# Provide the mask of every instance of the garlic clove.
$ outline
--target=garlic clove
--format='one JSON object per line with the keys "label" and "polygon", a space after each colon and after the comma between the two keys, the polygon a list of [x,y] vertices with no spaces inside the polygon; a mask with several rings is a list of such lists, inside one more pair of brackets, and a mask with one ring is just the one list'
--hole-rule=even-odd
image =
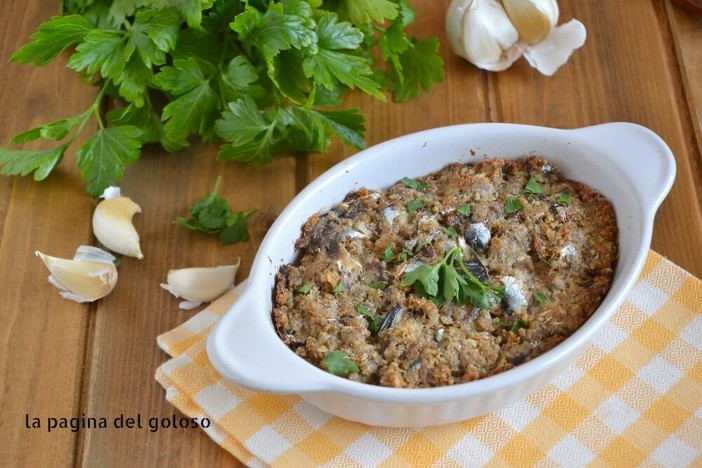
{"label": "garlic clove", "polygon": [[521,56],[521,50],[518,43],[520,34],[512,24],[507,14],[497,0],[454,0],[449,8],[447,15],[447,32],[453,51],[480,68],[492,71],[501,71],[507,68]]}
{"label": "garlic clove", "polygon": [[141,208],[129,198],[121,195],[118,187],[108,187],[103,194],[103,200],[96,206],[92,221],[94,234],[101,244],[112,251],[124,255],[142,259],[143,255],[140,248],[139,236],[132,223],[133,215],[141,212]]}
{"label": "garlic clove", "polygon": [[528,0],[535,4],[544,12],[549,16],[552,27],[555,27],[558,22],[559,16],[559,9],[558,4],[556,0]]}
{"label": "garlic clove", "polygon": [[571,21],[555,28],[547,38],[542,42],[528,48],[524,55],[531,66],[535,68],[544,75],[551,76],[564,64],[565,64],[575,50],[583,46],[587,36],[585,27],[582,23],[576,20]]}
{"label": "garlic clove", "polygon": [[557,22],[558,16],[558,8],[555,0],[501,0],[504,8],[512,23],[517,30],[521,41],[530,45],[538,43],[544,40],[550,33]]}
{"label": "garlic clove", "polygon": [[50,273],[48,281],[60,289],[61,297],[78,302],[92,302],[108,295],[115,287],[118,277],[117,269],[114,263],[115,257],[101,249],[89,246],[80,246],[73,259],[64,259],[47,255],[37,251],[36,255],[41,258]]}
{"label": "garlic clove", "polygon": [[167,277],[167,283],[159,285],[164,289],[168,291],[176,297],[186,300],[179,305],[183,309],[189,309],[197,307],[204,302],[209,302],[218,298],[233,286],[236,274],[240,265],[240,258],[235,264],[206,268],[189,268],[169,270]]}

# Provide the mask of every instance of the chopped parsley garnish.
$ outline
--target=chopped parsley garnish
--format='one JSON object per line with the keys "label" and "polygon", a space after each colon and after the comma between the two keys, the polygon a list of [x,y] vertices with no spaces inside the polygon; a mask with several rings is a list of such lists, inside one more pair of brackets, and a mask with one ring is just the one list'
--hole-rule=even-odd
{"label": "chopped parsley garnish", "polygon": [[572,200],[572,196],[568,193],[567,192],[564,192],[560,193],[556,200],[557,203],[563,206],[569,206]]}
{"label": "chopped parsley garnish", "polygon": [[507,199],[504,205],[504,209],[506,214],[512,214],[517,212],[523,208],[523,205],[519,199],[514,198],[510,198],[508,199]]}
{"label": "chopped parsley garnish", "polygon": [[537,302],[544,309],[547,303],[547,296],[542,292],[537,292],[534,294],[534,298]]}
{"label": "chopped parsley garnish", "polygon": [[397,255],[397,260],[401,262],[407,260],[411,255],[411,253],[405,250],[404,250]]}
{"label": "chopped parsley garnish", "polygon": [[372,336],[377,336],[378,333],[383,320],[381,317],[374,312],[370,311],[366,304],[362,303],[357,306],[357,311],[364,316],[368,318],[368,329],[371,333]]}
{"label": "chopped parsley garnish", "polygon": [[508,329],[512,332],[515,332],[522,328],[524,328],[528,327],[528,323],[527,321],[522,319],[519,319],[511,323],[503,321],[499,321],[498,324],[501,327]]}
{"label": "chopped parsley garnish", "polygon": [[471,209],[470,205],[466,204],[463,204],[457,208],[457,212],[462,215],[468,218],[471,214]]}
{"label": "chopped parsley garnish", "polygon": [[311,288],[311,287],[308,283],[304,283],[296,288],[296,292],[297,291],[302,294],[307,294],[310,292]]}
{"label": "chopped parsley garnish", "polygon": [[535,176],[531,176],[528,182],[525,187],[524,192],[526,194],[545,194],[545,188],[543,184],[537,180]]}
{"label": "chopped parsley garnish", "polygon": [[386,288],[387,288],[388,284],[382,281],[371,281],[370,284],[371,287],[377,289],[382,290]]}
{"label": "chopped parsley garnish", "polygon": [[344,284],[342,280],[342,282],[338,282],[340,283],[335,287],[333,291],[335,293],[339,293],[347,291]]}
{"label": "chopped parsley garnish", "polygon": [[339,376],[346,376],[353,372],[357,372],[360,370],[355,363],[349,359],[349,358],[343,351],[335,350],[327,354],[322,360],[322,362],[328,371],[333,374]]}
{"label": "chopped parsley garnish", "polygon": [[460,247],[456,246],[447,253],[443,260],[433,265],[424,263],[410,272],[404,274],[401,282],[401,286],[413,286],[415,293],[436,300],[440,303],[454,301],[460,304],[470,303],[477,307],[484,308],[489,308],[501,300],[504,294],[504,287],[495,287],[483,283],[465,266]]}
{"label": "chopped parsley garnish", "polygon": [[407,201],[406,207],[409,212],[414,212],[425,207],[425,201],[420,199],[418,200],[412,200],[408,202]]}
{"label": "chopped parsley garnish", "polygon": [[428,182],[422,182],[406,177],[404,177],[401,181],[404,185],[410,188],[415,190],[420,191],[428,187]]}
{"label": "chopped parsley garnish", "polygon": [[395,258],[395,254],[391,246],[387,246],[383,253],[383,260],[387,262],[391,261]]}
{"label": "chopped parsley garnish", "polygon": [[444,229],[443,227],[443,232],[449,237],[454,239],[457,238],[458,235],[456,230],[452,227],[445,227]]}

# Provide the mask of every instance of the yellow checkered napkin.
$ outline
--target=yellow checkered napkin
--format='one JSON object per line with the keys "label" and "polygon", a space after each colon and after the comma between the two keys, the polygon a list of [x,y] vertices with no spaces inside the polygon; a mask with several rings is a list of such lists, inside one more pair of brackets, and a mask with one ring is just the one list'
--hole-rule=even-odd
{"label": "yellow checkered napkin", "polygon": [[628,298],[584,356],[548,387],[498,412],[451,425],[420,429],[396,429],[371,427],[330,416],[296,396],[283,396],[253,392],[225,381],[210,365],[206,354],[205,339],[212,326],[238,295],[236,289],[179,327],[159,337],[159,346],[173,357],[157,370],[156,379],[165,387],[167,399],[189,417],[208,417],[213,424],[205,431],[215,441],[248,466],[307,466],[311,465],[388,466],[532,465],[577,467],[590,464],[618,466],[702,466],[702,282],[652,251],[639,281]]}

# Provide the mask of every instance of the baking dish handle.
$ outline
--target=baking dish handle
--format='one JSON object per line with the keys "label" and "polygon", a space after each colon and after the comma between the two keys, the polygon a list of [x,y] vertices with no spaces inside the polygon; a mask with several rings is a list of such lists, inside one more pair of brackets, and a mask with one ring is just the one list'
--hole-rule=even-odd
{"label": "baking dish handle", "polygon": [[273,326],[270,315],[264,312],[271,307],[249,287],[212,330],[207,341],[207,350],[211,363],[221,375],[235,383],[254,390],[276,393],[303,393],[322,389],[322,385],[314,374],[323,372],[294,354],[278,337],[276,333],[270,330]]}
{"label": "baking dish handle", "polygon": [[582,128],[577,131],[587,135],[586,141],[596,147],[601,147],[604,153],[611,153],[613,147],[621,149],[616,158],[612,158],[611,162],[619,167],[623,174],[633,174],[631,181],[634,188],[642,201],[649,214],[654,214],[671,189],[676,175],[676,163],[673,153],[666,143],[655,133],[649,129],[637,124],[626,122],[615,122]]}

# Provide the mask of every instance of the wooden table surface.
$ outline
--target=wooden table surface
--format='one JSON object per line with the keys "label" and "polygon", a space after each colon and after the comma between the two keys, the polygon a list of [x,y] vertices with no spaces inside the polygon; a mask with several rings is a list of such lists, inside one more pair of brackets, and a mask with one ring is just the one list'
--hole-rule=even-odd
{"label": "wooden table surface", "polygon": [[[71,257],[79,244],[94,244],[90,221],[95,203],[85,192],[71,156],[43,183],[26,178],[0,177],[0,280],[3,304],[0,310],[0,460],[12,466],[156,466],[236,466],[238,462],[198,430],[101,429],[76,431],[25,428],[25,418],[118,417],[169,417],[176,413],[153,378],[155,370],[168,357],[156,347],[156,336],[180,324],[195,313],[178,310],[178,301],[159,288],[169,268],[220,264],[243,258],[238,279],[244,279],[267,226],[298,191],[321,172],[353,152],[336,144],[329,155],[280,156],[270,166],[254,167],[215,161],[216,147],[198,144],[175,156],[151,149],[127,171],[121,188],[144,209],[134,220],[142,238],[143,260],[122,259],[119,283],[110,297],[85,306],[62,299],[46,281],[47,271],[33,253],[36,249],[56,256]],[[483,72],[451,54],[444,33],[444,14],[450,0],[412,0],[420,14],[413,29],[419,35],[439,35],[446,67],[446,81],[416,101],[397,105],[354,94],[349,101],[366,111],[369,145],[410,132],[450,124],[474,122],[514,122],[568,128],[613,121],[631,121],[651,128],[669,144],[677,159],[678,173],[675,185],[658,213],[652,248],[700,278],[702,270],[702,19],[664,0],[560,1],[561,22],[575,17],[585,24],[589,34],[585,46],[554,77],[542,77],[522,60],[507,71],[497,74]],[[12,135],[39,124],[79,113],[94,101],[95,89],[81,83],[62,58],[44,69],[7,63],[10,56],[41,23],[57,12],[55,0],[2,0],[0,8],[0,140],[5,144]],[[213,238],[172,225],[172,221],[212,187],[217,175],[223,175],[223,194],[236,209],[260,208],[252,220],[252,240],[224,248]]]}

